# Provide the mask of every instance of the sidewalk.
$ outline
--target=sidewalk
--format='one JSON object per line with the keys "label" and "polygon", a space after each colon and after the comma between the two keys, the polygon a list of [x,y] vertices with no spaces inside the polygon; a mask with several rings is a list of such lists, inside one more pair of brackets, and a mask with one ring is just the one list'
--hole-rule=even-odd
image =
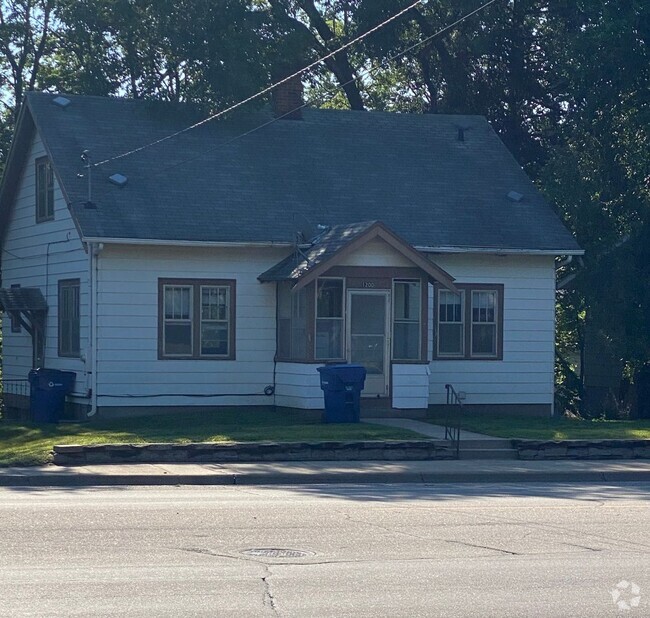
{"label": "sidewalk", "polygon": [[75,467],[50,466],[23,468],[0,468],[0,486],[23,487],[70,487],[106,485],[281,485],[394,483],[502,483],[553,482],[563,483],[586,482],[650,481],[650,460],[604,461],[515,461],[499,460],[471,461],[451,461],[341,462],[293,462],[214,464],[126,464],[90,465]]}
{"label": "sidewalk", "polygon": [[[398,418],[363,418],[362,422],[410,430],[434,439],[445,440],[445,427],[417,420]],[[498,441],[504,439],[472,432],[461,429],[460,440],[475,440]]]}

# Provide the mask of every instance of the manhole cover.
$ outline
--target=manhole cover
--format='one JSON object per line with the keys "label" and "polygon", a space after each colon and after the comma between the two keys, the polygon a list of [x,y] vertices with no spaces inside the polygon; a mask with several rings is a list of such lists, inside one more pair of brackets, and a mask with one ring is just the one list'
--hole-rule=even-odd
{"label": "manhole cover", "polygon": [[299,558],[313,556],[314,552],[292,549],[270,548],[254,548],[240,552],[248,556],[272,558]]}

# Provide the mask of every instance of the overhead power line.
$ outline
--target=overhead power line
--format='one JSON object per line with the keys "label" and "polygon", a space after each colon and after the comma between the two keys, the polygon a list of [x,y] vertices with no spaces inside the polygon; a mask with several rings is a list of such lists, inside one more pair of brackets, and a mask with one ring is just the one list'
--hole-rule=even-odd
{"label": "overhead power line", "polygon": [[[317,102],[329,101],[327,93],[304,102],[300,105],[280,115],[274,117],[263,123],[214,146],[202,149],[201,153],[158,170],[155,174],[163,174],[174,168],[184,165],[204,156],[206,152],[211,152],[226,147],[234,142],[289,116],[300,110]],[[491,0],[421,40],[396,53],[382,61],[379,66],[367,69],[361,69],[359,73],[362,78],[372,76],[383,68],[385,63],[391,62],[450,30],[461,23],[499,0]],[[340,89],[355,81],[357,76],[343,83],[337,84],[329,98],[333,97]]]}
{"label": "overhead power line", "polygon": [[259,98],[272,91],[279,86],[306,73],[320,64],[364,39],[397,19],[415,7],[426,2],[426,0],[417,0],[411,4],[377,25],[343,45],[292,74],[276,82],[241,101],[194,124],[144,145],[118,155],[94,163],[92,167],[99,167],[112,161],[124,158],[171,139],[217,119],[237,109],[242,106]]}
{"label": "overhead power line", "polygon": [[[203,149],[200,155],[193,156],[163,168],[159,168],[153,175],[163,174],[174,168],[190,163],[205,154],[225,147],[292,114],[297,111],[318,101],[323,102],[328,100],[327,95],[321,95],[300,105],[284,114],[275,117],[247,131],[237,135],[228,140],[211,147]],[[391,62],[411,51],[425,44],[455,27],[499,0],[490,0],[459,18],[430,35],[382,61],[379,66],[369,69],[364,69],[360,71],[362,77],[371,76],[381,70],[386,62]],[[205,120],[182,131],[152,143],[156,144],[195,127],[200,124],[204,124],[215,118],[206,118]],[[146,145],[128,153],[125,153],[119,157],[114,157],[98,163],[96,165],[105,163],[145,149],[151,145]],[[356,77],[344,83],[337,84],[330,98],[334,96],[339,89],[355,81]],[[117,189],[115,186],[111,186],[104,192],[95,197],[99,199]],[[225,114],[229,110],[225,110],[219,114]],[[265,92],[273,88],[277,85],[268,88]],[[245,103],[241,102],[238,106]]]}

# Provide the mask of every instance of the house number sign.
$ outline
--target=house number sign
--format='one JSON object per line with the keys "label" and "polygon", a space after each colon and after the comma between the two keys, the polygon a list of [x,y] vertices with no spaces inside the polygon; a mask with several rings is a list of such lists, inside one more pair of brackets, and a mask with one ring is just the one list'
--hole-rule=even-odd
{"label": "house number sign", "polygon": [[362,287],[366,289],[371,289],[376,287],[376,283],[372,281],[363,281],[362,283]]}

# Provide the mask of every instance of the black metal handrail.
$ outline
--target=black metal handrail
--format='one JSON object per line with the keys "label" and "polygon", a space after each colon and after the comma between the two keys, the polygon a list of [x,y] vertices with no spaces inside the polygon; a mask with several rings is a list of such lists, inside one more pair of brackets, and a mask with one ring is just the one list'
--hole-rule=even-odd
{"label": "black metal handrail", "polygon": [[4,412],[9,408],[27,409],[29,406],[30,387],[28,379],[2,379],[0,383],[0,412]]}
{"label": "black metal handrail", "polygon": [[460,439],[461,425],[463,405],[462,400],[454,388],[450,383],[445,385],[447,393],[447,417],[445,423],[445,440],[449,440],[455,448],[456,459],[459,459],[460,447]]}

